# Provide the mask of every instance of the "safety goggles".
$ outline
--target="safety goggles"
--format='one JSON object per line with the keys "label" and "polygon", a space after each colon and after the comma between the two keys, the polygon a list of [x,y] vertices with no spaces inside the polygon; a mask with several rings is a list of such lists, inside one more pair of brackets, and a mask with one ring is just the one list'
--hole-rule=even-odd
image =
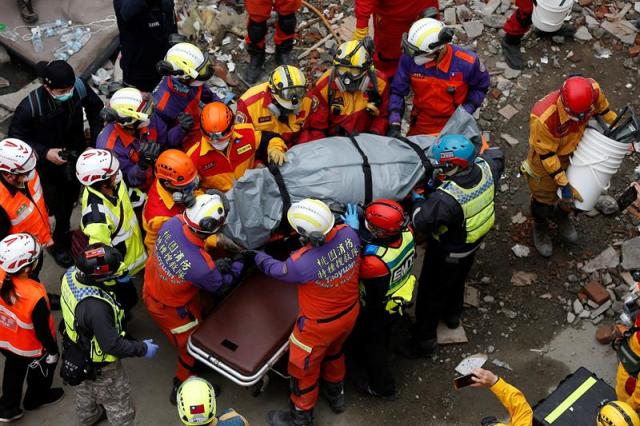
{"label": "safety goggles", "polygon": [[404,33],[402,37],[402,41],[401,43],[403,51],[406,55],[413,57],[424,55],[431,55],[435,52],[431,50],[429,51],[424,51],[418,48],[412,44],[408,41],[408,33]]}
{"label": "safety goggles", "polygon": [[193,193],[199,186],[200,181],[198,176],[196,176],[191,182],[185,185],[181,186],[172,185],[167,183],[165,184],[167,188],[171,190],[173,192],[181,192],[187,194]]}
{"label": "safety goggles", "polygon": [[284,100],[293,102],[294,104],[305,96],[306,92],[306,88],[303,86],[294,86],[281,89],[277,89],[277,95]]}
{"label": "safety goggles", "polygon": [[203,129],[202,127],[202,130],[203,134],[211,140],[214,141],[223,141],[228,139],[231,135],[233,124],[233,120],[226,129],[220,132],[209,132]]}
{"label": "safety goggles", "polygon": [[590,118],[591,114],[591,109],[588,111],[584,112],[580,112],[580,113],[572,111],[568,106],[561,94],[561,96],[560,96],[562,104],[567,114],[572,121],[581,122],[587,121]]}
{"label": "safety goggles", "polygon": [[119,115],[125,115],[125,117],[120,116],[118,120],[121,124],[125,125],[132,125],[138,122],[143,122],[149,120],[153,112],[154,108],[153,100],[148,94],[144,94],[144,100],[141,104],[137,110],[130,108],[124,109],[119,111]]}
{"label": "safety goggles", "polygon": [[343,66],[336,66],[336,72],[337,76],[343,79],[348,78],[352,80],[359,80],[365,76],[367,72],[367,69],[363,68]]}

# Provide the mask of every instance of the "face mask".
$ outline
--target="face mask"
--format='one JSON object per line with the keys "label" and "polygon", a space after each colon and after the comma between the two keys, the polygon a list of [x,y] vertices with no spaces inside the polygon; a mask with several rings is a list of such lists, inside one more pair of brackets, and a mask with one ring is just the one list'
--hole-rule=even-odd
{"label": "face mask", "polygon": [[222,141],[218,141],[211,139],[209,141],[214,148],[219,151],[224,151],[227,147],[229,144],[229,139]]}
{"label": "face mask", "polygon": [[189,83],[189,86],[194,87],[198,87],[204,85],[205,83],[204,81],[194,80]]}
{"label": "face mask", "polygon": [[66,93],[59,95],[52,95],[54,99],[58,102],[64,102],[68,100],[73,96],[74,91],[72,88],[72,90]]}
{"label": "face mask", "polygon": [[413,59],[416,65],[417,65],[421,66],[434,61],[436,57],[435,55],[431,56],[423,55],[418,55],[420,56],[415,56]]}

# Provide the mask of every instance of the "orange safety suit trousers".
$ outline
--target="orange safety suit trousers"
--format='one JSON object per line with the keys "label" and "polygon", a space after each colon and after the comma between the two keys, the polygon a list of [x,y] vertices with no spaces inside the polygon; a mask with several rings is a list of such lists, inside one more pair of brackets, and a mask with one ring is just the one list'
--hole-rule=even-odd
{"label": "orange safety suit trousers", "polygon": [[272,10],[276,11],[278,16],[274,38],[275,45],[280,45],[285,41],[294,39],[296,23],[295,12],[302,6],[302,0],[245,0],[245,7],[248,15],[247,34],[246,41],[251,44],[258,47],[263,48],[267,31],[266,22],[269,18]]}
{"label": "orange safety suit trousers", "polygon": [[[530,146],[527,161],[535,177],[525,172],[532,197],[537,202],[548,205],[555,205],[559,198],[557,194],[558,186],[556,182],[553,178],[543,167],[540,156],[534,149]],[[570,155],[568,156],[559,156],[562,170],[566,171],[570,163]]]}
{"label": "orange safety suit trousers", "polygon": [[318,398],[320,376],[325,382],[338,383],[343,381],[346,373],[345,358],[342,349],[344,343],[350,334],[355,324],[360,308],[358,302],[349,311],[340,317],[329,321],[308,319],[301,315],[297,320],[289,344],[289,356],[288,371],[291,377],[291,400],[298,409],[307,411],[313,409]]}
{"label": "orange safety suit trousers", "polygon": [[143,299],[149,313],[152,318],[169,340],[172,345],[177,348],[178,358],[176,365],[176,378],[182,382],[193,375],[192,371],[196,361],[187,351],[187,345],[189,337],[196,327],[201,318],[201,306],[198,297],[196,297],[183,307],[179,308],[167,306],[151,297],[145,290],[143,293]]}

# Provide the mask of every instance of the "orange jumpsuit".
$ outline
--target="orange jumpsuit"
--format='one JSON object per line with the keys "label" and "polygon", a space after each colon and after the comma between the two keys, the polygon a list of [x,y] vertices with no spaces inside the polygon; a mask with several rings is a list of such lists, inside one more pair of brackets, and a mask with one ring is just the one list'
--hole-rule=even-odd
{"label": "orange jumpsuit", "polygon": [[542,204],[553,205],[558,200],[557,189],[568,184],[565,171],[569,165],[569,158],[576,149],[583,135],[589,119],[593,114],[602,115],[606,122],[611,123],[617,116],[615,112],[609,110],[609,104],[598,83],[592,81],[596,99],[592,112],[583,122],[577,122],[570,119],[562,104],[559,91],[552,92],[536,103],[533,108],[530,117],[529,149],[527,161],[523,166],[526,172],[529,185],[533,199]]}
{"label": "orange jumpsuit", "polygon": [[191,147],[187,153],[195,165],[201,179],[200,186],[204,189],[215,189],[226,192],[232,187],[233,183],[245,173],[247,169],[253,168],[257,153],[265,163],[267,159],[267,153],[273,150],[286,151],[286,146],[282,139],[271,133],[267,132],[255,131],[253,124],[236,124],[233,128],[230,142],[224,153],[217,150],[209,142],[205,136],[199,142]]}
{"label": "orange jumpsuit", "polygon": [[[307,96],[311,98],[311,111],[304,124],[298,143],[302,143],[330,136],[345,134],[366,132],[382,135],[386,133],[388,122],[389,84],[383,73],[376,71],[377,91],[373,86],[373,82],[370,81],[367,90],[353,93],[340,91],[334,81],[330,81],[332,72],[328,70],[320,78]],[[332,95],[331,105],[329,105],[329,87]]]}
{"label": "orange jumpsuit", "polygon": [[298,409],[306,411],[313,409],[318,397],[318,382],[321,376],[324,381],[335,384],[343,381],[346,373],[344,356],[342,352],[342,346],[354,327],[359,311],[359,289],[358,284],[360,264],[360,243],[358,235],[348,226],[338,225],[328,233],[324,244],[318,247],[312,247],[310,243],[294,253],[283,263],[262,252],[258,252],[255,259],[257,267],[267,275],[286,282],[301,284],[298,288],[299,315],[290,338],[288,371],[292,378],[292,387],[291,400]]}
{"label": "orange jumpsuit", "polygon": [[252,87],[245,92],[239,99],[237,106],[236,123],[252,123],[256,131],[269,131],[277,134],[286,142],[287,146],[291,146],[295,141],[299,133],[310,110],[311,100],[306,98],[302,102],[301,108],[298,113],[281,114],[278,116],[268,107],[273,104],[273,98],[271,94],[267,83],[263,83]]}

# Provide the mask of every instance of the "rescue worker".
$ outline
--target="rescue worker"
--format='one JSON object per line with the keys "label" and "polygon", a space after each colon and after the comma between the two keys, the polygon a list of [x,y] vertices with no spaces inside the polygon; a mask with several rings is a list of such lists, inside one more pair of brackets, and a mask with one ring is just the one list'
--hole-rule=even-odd
{"label": "rescue worker", "polygon": [[[414,238],[411,230],[408,226],[409,219],[401,205],[394,201],[386,199],[378,199],[367,205],[364,211],[364,223],[368,236],[363,238],[368,240],[362,251],[362,262],[360,268],[360,288],[362,311],[358,321],[358,330],[361,338],[358,342],[364,355],[367,377],[366,381],[357,383],[357,389],[363,394],[389,400],[395,400],[398,394],[389,359],[389,351],[392,326],[412,301],[416,278],[412,273],[412,266],[416,256]],[[345,218],[345,222],[358,230],[360,225],[356,208],[351,208]]]}
{"label": "rescue worker", "polygon": [[88,244],[101,243],[115,248],[121,253],[123,261],[120,267],[120,275],[115,286],[112,290],[127,314],[137,302],[137,292],[130,278],[143,269],[147,258],[138,221],[134,209],[144,203],[144,195],[137,189],[129,190],[122,180],[118,160],[111,151],[98,149],[89,149],[81,154],[76,165],[77,179],[85,186],[81,200],[81,230],[88,238]]}
{"label": "rescue worker", "polygon": [[358,279],[360,264],[360,239],[353,229],[345,225],[334,225],[334,217],[328,206],[320,200],[305,199],[292,205],[287,212],[287,219],[292,228],[300,235],[303,246],[284,261],[277,260],[263,252],[255,252],[255,262],[259,270],[269,276],[285,282],[299,284],[298,291],[299,314],[290,337],[288,373],[291,377],[290,409],[286,411],[270,411],[267,417],[269,424],[276,426],[296,425],[300,426],[313,424],[313,412],[320,390],[334,412],[339,414],[345,410],[344,390],[345,362],[342,346],[354,327],[360,308],[358,301]]}
{"label": "rescue worker", "polygon": [[205,106],[202,113],[201,122],[203,136],[200,142],[191,147],[187,154],[194,163],[201,178],[200,186],[204,189],[215,189],[225,192],[232,188],[234,182],[245,174],[247,169],[253,168],[257,158],[281,166],[286,160],[286,153],[287,147],[283,139],[271,132],[265,131],[256,131],[251,123],[234,124],[233,111],[222,102],[214,102]]}
{"label": "rescue worker", "polygon": [[[46,248],[53,245],[47,209],[44,200],[42,186],[38,173],[35,169],[37,160],[33,150],[28,144],[18,139],[8,138],[0,141],[0,238],[13,234],[26,232],[33,235],[41,246]],[[55,310],[60,310],[60,299],[58,295],[52,294],[47,294],[51,308]],[[37,280],[42,264],[42,258],[32,267],[30,278]]]}
{"label": "rescue worker", "polygon": [[[628,404],[637,412],[640,408],[640,382],[637,378],[640,373],[640,316],[636,312],[632,327],[625,331],[621,339],[615,343],[614,347],[617,353],[619,361],[617,368],[615,392],[617,399]],[[638,291],[637,286],[633,290],[634,294]]]}
{"label": "rescue worker", "polygon": [[158,62],[157,67],[159,73],[165,76],[154,91],[153,96],[156,112],[169,129],[179,125],[186,133],[182,141],[182,147],[185,151],[200,140],[201,136],[199,122],[202,105],[221,100],[209,88],[205,83],[213,76],[213,71],[208,54],[192,44],[182,42],[170,47],[163,61]]}
{"label": "rescue worker", "polygon": [[289,147],[295,143],[310,109],[310,99],[305,98],[306,88],[306,79],[302,71],[294,66],[287,65],[276,68],[272,73],[268,82],[262,83],[248,89],[240,98],[237,105],[236,122],[240,124],[251,123],[257,131],[269,131],[277,134],[283,139]]}
{"label": "rescue worker", "polygon": [[376,69],[384,73],[390,81],[392,80],[402,53],[402,40],[403,34],[408,32],[412,24],[422,16],[426,16],[425,12],[431,9],[437,14],[439,7],[438,0],[407,0],[400,2],[392,0],[355,0],[356,29],[353,35],[354,40],[361,40],[369,34],[369,20],[373,14],[374,42],[375,48],[374,61]]}
{"label": "rescue worker", "polygon": [[[56,219],[52,237],[55,244],[48,248],[57,264],[67,268],[73,264],[71,253],[70,219],[74,204],[78,199],[81,187],[74,176],[76,158],[88,145],[95,146],[95,141],[103,125],[100,115],[103,103],[95,92],[76,76],[72,68],[67,62],[55,60],[50,62],[39,62],[36,66],[36,70],[43,83],[20,102],[13,116],[8,133],[9,137],[20,139],[32,147],[38,159],[37,170],[40,176],[46,205],[50,214]],[[89,126],[91,143],[85,140],[83,115],[86,115]]]}
{"label": "rescue worker", "polygon": [[35,238],[27,233],[16,233],[3,238],[0,244],[0,352],[5,356],[2,390],[0,401],[0,422],[7,423],[21,418],[24,414],[21,408],[23,384],[26,376],[27,388],[24,398],[24,410],[31,410],[60,401],[64,395],[62,388],[51,388],[59,355],[56,339],[56,332],[44,286],[38,282],[29,278],[29,274],[39,261],[42,248]]}
{"label": "rescue worker", "polygon": [[142,222],[145,232],[144,243],[149,254],[154,250],[158,232],[162,225],[172,217],[182,213],[185,208],[189,207],[195,203],[195,192],[199,184],[198,173],[191,159],[183,152],[176,149],[168,149],[160,155],[155,163],[155,178],[148,193],[148,197],[143,210]]}
{"label": "rescue worker", "polygon": [[249,422],[241,415],[232,409],[224,410],[220,416],[216,416],[217,409],[216,404],[216,395],[213,386],[205,379],[193,376],[188,379],[182,384],[178,390],[177,398],[178,404],[178,414],[182,423],[187,426],[249,426]]}
{"label": "rescue worker", "polygon": [[[506,62],[511,68],[519,70],[523,68],[523,62],[521,50],[521,41],[523,37],[529,30],[532,23],[532,16],[534,7],[536,0],[515,0],[516,9],[505,23],[503,28],[505,35],[502,41],[503,54]],[[535,31],[538,35],[573,37],[576,31],[576,27],[570,24],[563,24],[558,31],[551,33],[542,31],[536,28]]]}
{"label": "rescue worker", "polygon": [[499,181],[504,165],[503,152],[497,148],[489,149],[478,158],[476,154],[477,149],[469,139],[462,135],[448,134],[441,137],[432,148],[432,156],[439,166],[437,180],[442,183],[424,199],[414,193],[415,202],[412,217],[414,229],[427,235],[428,249],[425,256],[419,281],[419,288],[416,300],[416,322],[410,339],[400,347],[400,353],[407,358],[430,357],[437,349],[437,326],[441,319],[449,329],[458,328],[462,316],[465,281],[473,262],[476,251],[495,222],[495,182]]}
{"label": "rescue worker", "polygon": [[289,56],[293,48],[296,32],[297,19],[295,14],[302,4],[302,0],[247,0],[244,5],[249,17],[247,23],[247,32],[245,39],[247,50],[250,55],[250,63],[247,68],[244,77],[247,83],[254,84],[263,70],[266,53],[265,47],[266,43],[265,39],[268,31],[267,23],[273,9],[277,14],[274,37],[275,46],[275,61],[277,66],[290,64]]}
{"label": "rescue worker", "polygon": [[129,187],[140,187],[146,190],[150,187],[153,176],[152,169],[155,161],[162,150],[171,147],[180,147],[185,131],[178,125],[168,131],[166,125],[153,111],[153,101],[149,95],[145,94],[134,88],[123,88],[116,91],[111,98],[108,107],[103,108],[102,115],[108,123],[98,137],[95,147],[112,151],[118,159],[124,180]]}
{"label": "rescue worker", "polygon": [[[146,339],[141,342],[128,337],[123,327],[125,314],[111,290],[115,287],[110,282],[118,278],[122,256],[117,249],[101,243],[96,243],[88,246],[78,257],[76,266],[68,269],[63,276],[61,289],[63,304],[64,341],[63,350],[66,355],[66,363],[74,359],[69,353],[76,352],[84,354],[83,359],[87,359],[87,365],[81,366],[87,371],[77,378],[75,400],[76,413],[82,425],[95,425],[105,418],[113,425],[129,426],[134,424],[135,413],[130,383],[120,359],[130,357],[153,358],[160,347],[151,339]],[[60,375],[65,378],[64,365]]]}
{"label": "rescue worker", "polygon": [[453,31],[441,22],[430,18],[423,18],[414,23],[402,43],[404,51],[392,83],[389,107],[389,136],[395,137],[400,135],[400,126],[405,107],[405,98],[412,90],[414,96],[408,135],[428,134],[433,135],[438,134],[457,108],[461,106],[471,115],[481,106],[490,85],[490,76],[476,53],[451,43]]}
{"label": "rescue worker", "polygon": [[243,268],[243,261],[218,260],[216,263],[204,249],[205,239],[220,231],[225,221],[229,208],[227,200],[222,193],[197,195],[194,205],[186,209],[183,213],[166,221],[159,231],[155,248],[152,252],[146,268],[143,295],[144,302],[151,316],[178,352],[176,371],[170,396],[171,404],[176,405],[176,394],[180,384],[193,375],[195,360],[187,351],[187,344],[189,337],[201,319],[201,308],[198,294],[200,289],[218,296],[237,283]]}
{"label": "rescue worker", "polygon": [[[609,103],[599,85],[593,79],[575,76],[565,80],[559,90],[553,91],[535,104],[530,115],[529,149],[527,159],[522,165],[522,172],[526,176],[531,194],[531,212],[534,219],[533,234],[534,244],[538,252],[545,257],[550,257],[554,251],[548,225],[548,219],[555,219],[560,237],[570,243],[576,243],[578,235],[569,217],[569,212],[573,211],[573,199],[581,201],[581,196],[570,184],[565,173],[572,153],[576,150],[590,119],[598,114],[608,123],[612,123],[618,115],[609,109]],[[559,202],[558,191],[561,187],[561,197]]]}
{"label": "rescue worker", "polygon": [[388,123],[389,86],[386,77],[374,67],[371,55],[372,44],[370,38],[360,41],[349,41],[340,45],[333,59],[333,67],[323,74],[307,96],[311,98],[311,110],[305,122],[298,144],[330,136],[361,133],[386,134]]}
{"label": "rescue worker", "polygon": [[156,69],[157,62],[163,59],[165,53],[169,47],[170,35],[178,32],[176,23],[175,6],[173,0],[114,0],[113,4],[119,32],[120,47],[122,54],[120,64],[123,74],[123,81],[128,85],[144,92],[152,92],[161,79]]}
{"label": "rescue worker", "polygon": [[[513,426],[531,426],[533,423],[533,411],[522,392],[518,389],[506,382],[504,379],[500,378],[490,371],[480,368],[475,368],[472,372],[472,379],[474,383],[469,386],[474,387],[482,387],[489,388],[502,404],[508,412],[510,419],[508,425]],[[480,423],[484,426],[508,426],[503,423],[499,422],[496,417],[484,417]]]}

